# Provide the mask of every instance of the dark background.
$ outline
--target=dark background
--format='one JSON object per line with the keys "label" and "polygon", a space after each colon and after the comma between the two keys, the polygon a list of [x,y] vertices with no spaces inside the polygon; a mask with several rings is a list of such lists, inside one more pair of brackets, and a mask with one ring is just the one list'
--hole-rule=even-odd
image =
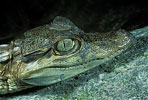
{"label": "dark background", "polygon": [[57,16],[63,16],[70,19],[73,22],[80,28],[86,32],[107,32],[113,30],[117,30],[121,28],[126,30],[129,31],[143,27],[148,25],[148,3],[145,2],[140,0],[139,1],[123,0],[21,0],[17,1],[11,0],[5,0],[5,2],[1,2],[0,5],[0,43],[6,43],[13,39],[18,37],[26,31],[32,28],[49,23]]}

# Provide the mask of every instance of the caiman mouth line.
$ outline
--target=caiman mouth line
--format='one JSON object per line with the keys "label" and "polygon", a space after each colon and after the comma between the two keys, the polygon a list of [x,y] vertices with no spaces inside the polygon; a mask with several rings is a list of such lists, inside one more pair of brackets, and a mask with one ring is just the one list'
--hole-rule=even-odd
{"label": "caiman mouth line", "polygon": [[[85,63],[86,65],[92,62],[96,62],[94,61],[98,62],[97,61],[101,63],[99,65],[104,63],[105,62],[106,62],[112,59],[116,56],[119,55],[119,54],[129,48],[125,48],[125,49],[118,50],[117,52],[113,54],[108,57],[96,59],[93,59],[89,61],[81,63],[71,66],[51,66],[43,68],[43,69],[48,68],[54,68],[58,70],[62,70],[65,69],[63,70],[73,69],[79,67],[80,67],[81,64],[83,66]],[[86,67],[85,65],[84,68]],[[98,66],[97,64],[96,66]],[[39,70],[41,70],[40,68]]]}

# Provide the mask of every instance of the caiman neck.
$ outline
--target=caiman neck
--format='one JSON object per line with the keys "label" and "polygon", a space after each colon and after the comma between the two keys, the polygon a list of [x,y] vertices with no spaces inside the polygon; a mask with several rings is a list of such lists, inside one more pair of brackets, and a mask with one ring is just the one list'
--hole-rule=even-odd
{"label": "caiman neck", "polygon": [[23,90],[24,89],[32,87],[32,86],[25,83],[23,83],[18,79],[19,75],[23,69],[23,66],[26,64],[21,62],[22,61],[18,62],[20,61],[14,62],[9,62],[11,61],[7,62],[7,64],[0,64],[0,86],[3,86],[1,87],[0,88],[2,91],[3,89],[3,93],[0,93],[1,94],[10,93]]}

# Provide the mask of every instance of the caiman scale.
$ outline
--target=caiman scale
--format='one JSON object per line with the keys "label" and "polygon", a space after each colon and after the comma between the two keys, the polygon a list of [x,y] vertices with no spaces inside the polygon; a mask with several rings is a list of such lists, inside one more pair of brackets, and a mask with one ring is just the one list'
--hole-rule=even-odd
{"label": "caiman scale", "polygon": [[131,45],[133,40],[132,35],[128,32],[124,30],[113,31],[106,33],[86,33],[80,29],[69,20],[63,17],[58,16],[54,19],[52,23],[32,29],[24,33],[24,35],[22,38],[12,41],[8,44],[1,44],[0,47],[0,94],[12,93],[18,91],[36,86],[43,86],[52,84],[66,79],[76,75],[90,69],[95,67],[105,62],[110,60],[124,51]]}

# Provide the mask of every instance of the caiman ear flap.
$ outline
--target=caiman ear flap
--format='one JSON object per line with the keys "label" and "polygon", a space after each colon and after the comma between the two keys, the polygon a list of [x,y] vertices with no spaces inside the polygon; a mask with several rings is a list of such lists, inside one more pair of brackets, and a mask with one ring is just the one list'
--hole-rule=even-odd
{"label": "caiman ear flap", "polygon": [[68,30],[72,28],[72,27],[76,27],[69,19],[59,16],[57,16],[53,21],[51,24],[51,25],[50,29],[61,30]]}

